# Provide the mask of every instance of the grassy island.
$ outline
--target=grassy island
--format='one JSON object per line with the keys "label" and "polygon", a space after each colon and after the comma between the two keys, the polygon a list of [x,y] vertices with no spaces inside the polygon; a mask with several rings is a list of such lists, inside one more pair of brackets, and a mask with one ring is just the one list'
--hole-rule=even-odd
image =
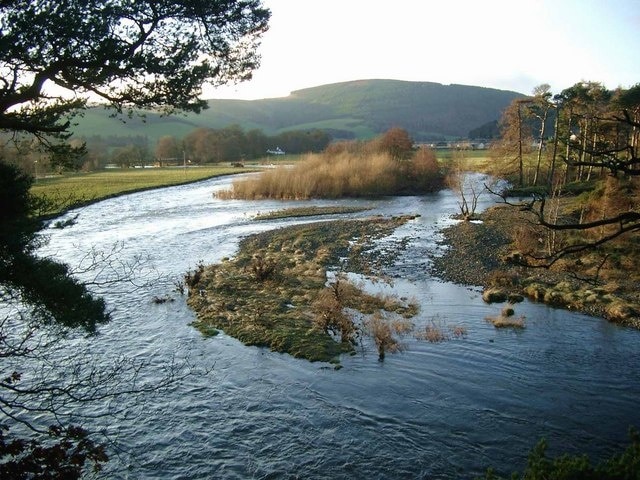
{"label": "grassy island", "polygon": [[[202,265],[185,277],[189,292],[188,304],[197,312],[196,327],[209,336],[221,330],[248,345],[262,346],[312,361],[329,361],[338,363],[339,354],[353,352],[361,335],[369,333],[374,337],[380,356],[399,347],[392,333],[408,330],[407,319],[418,313],[418,306],[393,297],[371,295],[347,279],[346,272],[374,275],[389,258],[374,249],[374,240],[388,235],[412,217],[389,218],[375,217],[364,220],[342,220],[294,226],[253,235],[242,241],[236,257],[208,267]],[[360,323],[347,313],[349,309],[370,315],[370,320]],[[340,273],[327,275],[332,266]]]}
{"label": "grassy island", "polygon": [[337,206],[329,206],[321,207],[317,206],[301,207],[279,210],[257,215],[253,218],[256,220],[269,220],[299,217],[306,217],[337,214],[358,213],[368,210],[368,208],[362,207],[352,207],[335,205]]}
{"label": "grassy island", "polygon": [[403,131],[392,129],[385,134],[367,142],[340,142],[333,144],[321,153],[308,155],[292,166],[284,166],[266,171],[256,177],[236,180],[230,190],[218,192],[217,198],[254,200],[267,199],[298,200],[318,198],[373,197],[397,195],[420,195],[440,190],[444,185],[444,173],[433,151],[426,148],[413,149],[413,143]]}

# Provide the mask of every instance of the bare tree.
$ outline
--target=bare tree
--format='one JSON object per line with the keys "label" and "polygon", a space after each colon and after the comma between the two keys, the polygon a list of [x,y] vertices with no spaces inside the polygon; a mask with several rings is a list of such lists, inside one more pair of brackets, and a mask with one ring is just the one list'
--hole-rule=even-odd
{"label": "bare tree", "polygon": [[545,146],[547,120],[552,107],[550,100],[551,96],[549,84],[543,84],[536,87],[533,93],[534,95],[533,100],[530,106],[530,110],[534,116],[539,122],[539,131],[537,141],[538,143],[536,165],[533,181],[533,186],[537,185],[539,180],[543,153]]}
{"label": "bare tree", "polygon": [[486,189],[482,179],[472,172],[462,151],[455,151],[446,178],[446,184],[457,196],[460,213],[465,221],[472,220],[475,216],[479,198]]}
{"label": "bare tree", "polygon": [[[551,200],[547,194],[536,193],[527,201],[514,204],[502,195],[504,201],[532,214],[532,222],[554,233],[553,241],[546,242],[547,250],[529,252],[520,260],[529,266],[550,267],[563,257],[596,249],[620,237],[640,231],[640,162],[638,140],[638,113],[640,109],[640,85],[615,92],[606,92],[600,84],[584,82],[562,92],[557,98],[558,105],[553,154],[563,151],[562,157],[565,167],[565,177],[555,181]],[[562,215],[558,208],[558,198],[562,197],[570,170],[575,179],[582,182],[598,177],[601,187],[589,203],[583,206],[579,215]],[[573,232],[571,241],[559,242],[555,233]]]}

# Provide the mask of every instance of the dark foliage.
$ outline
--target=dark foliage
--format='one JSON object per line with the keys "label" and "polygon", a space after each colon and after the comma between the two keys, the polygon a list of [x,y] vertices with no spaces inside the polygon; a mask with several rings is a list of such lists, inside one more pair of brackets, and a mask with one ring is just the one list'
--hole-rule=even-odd
{"label": "dark foliage", "polygon": [[31,214],[36,202],[30,194],[31,179],[22,173],[15,167],[0,162],[0,285],[5,290],[19,293],[23,302],[32,306],[37,317],[43,324],[55,323],[63,327],[72,328],[81,327],[90,332],[95,331],[96,325],[108,321],[109,317],[103,300],[92,297],[84,285],[71,277],[67,266],[49,259],[36,257],[31,253],[37,244],[36,232],[41,224]]}
{"label": "dark foliage", "polygon": [[[219,85],[249,78],[259,63],[256,47],[260,36],[266,29],[270,14],[257,0],[204,2],[197,0],[149,0],[132,2],[124,0],[105,2],[101,0],[33,0],[29,2],[1,2],[0,7],[0,66],[4,80],[0,85],[0,129],[44,136],[65,137],[70,126],[70,114],[85,106],[88,94],[101,97],[119,112],[135,107],[160,109],[165,112],[181,109],[197,112],[206,107],[206,102],[198,98],[204,81]],[[52,97],[44,89],[48,81],[76,93],[71,98],[61,95]]]}
{"label": "dark foliage", "polygon": [[[546,456],[547,444],[546,440],[541,440],[531,451],[528,458],[527,466],[523,472],[512,474],[511,479],[516,480],[520,479],[525,480],[637,480],[640,476],[640,435],[633,428],[630,432],[631,444],[620,454],[616,454],[598,465],[593,465],[587,455],[564,455],[554,458],[550,458]],[[485,475],[484,480],[498,480],[502,477],[497,476],[491,468]]]}
{"label": "dark foliage", "polygon": [[108,459],[103,446],[95,443],[88,436],[88,432],[79,427],[70,427],[65,429],[60,427],[51,427],[45,437],[26,439],[6,438],[8,428],[0,426],[0,479],[24,480],[36,478],[43,480],[57,480],[66,479],[71,480],[81,478],[86,468],[86,464],[90,462],[93,472],[99,472],[104,464]]}

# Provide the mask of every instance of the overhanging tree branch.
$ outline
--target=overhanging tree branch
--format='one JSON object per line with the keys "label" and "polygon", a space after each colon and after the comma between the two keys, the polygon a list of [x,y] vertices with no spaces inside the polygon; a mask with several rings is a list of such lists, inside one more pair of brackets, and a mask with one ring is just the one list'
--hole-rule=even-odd
{"label": "overhanging tree branch", "polygon": [[[219,85],[246,79],[260,62],[256,50],[260,37],[266,30],[270,13],[256,0],[228,0],[215,2],[154,0],[134,2],[119,0],[107,3],[97,0],[79,3],[75,0],[35,0],[27,4],[7,3],[0,5],[0,23],[3,27],[0,39],[9,48],[0,54],[0,72],[4,72],[0,94],[0,129],[47,133],[66,131],[70,125],[57,122],[35,122],[30,125],[11,117],[11,113],[41,100],[46,82],[52,82],[77,93],[92,93],[106,100],[119,112],[126,108],[163,108],[169,106],[179,109],[198,111],[207,105],[197,97],[204,81]],[[67,113],[83,105],[71,102],[61,111],[51,113]]]}

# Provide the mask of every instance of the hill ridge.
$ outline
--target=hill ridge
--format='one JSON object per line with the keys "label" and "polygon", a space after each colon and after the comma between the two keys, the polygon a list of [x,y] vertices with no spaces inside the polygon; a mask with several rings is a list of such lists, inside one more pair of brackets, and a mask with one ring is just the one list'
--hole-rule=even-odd
{"label": "hill ridge", "polygon": [[327,130],[336,138],[370,138],[392,127],[405,128],[415,140],[422,141],[466,137],[471,130],[499,119],[502,111],[513,99],[524,96],[520,93],[486,87],[455,84],[445,85],[439,83],[384,79],[359,79],[294,90],[288,96],[253,100],[227,99],[207,99],[209,108],[198,115],[190,114],[164,117],[152,112],[146,112],[146,122],[113,118],[102,108],[89,108],[74,129],[75,136],[88,137],[95,135],[133,136],[142,135],[154,141],[165,135],[181,137],[200,127],[217,129],[236,124],[246,130],[259,129],[270,136],[288,130],[308,130],[316,128]]}

